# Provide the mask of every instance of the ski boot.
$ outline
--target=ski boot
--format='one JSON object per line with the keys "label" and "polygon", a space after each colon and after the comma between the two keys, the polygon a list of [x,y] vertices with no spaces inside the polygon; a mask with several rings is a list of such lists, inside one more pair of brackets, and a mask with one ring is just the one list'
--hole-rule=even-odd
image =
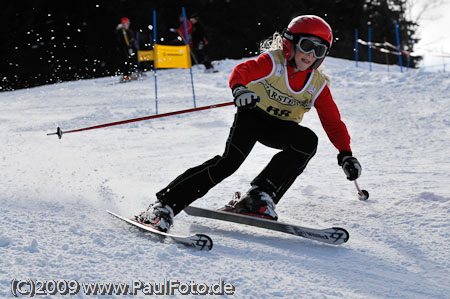
{"label": "ski boot", "polygon": [[257,186],[252,186],[244,196],[245,197],[240,198],[240,193],[236,191],[234,198],[224,207],[219,210],[252,216],[273,220],[277,220],[278,218],[277,214],[275,211],[275,205],[270,195]]}
{"label": "ski boot", "polygon": [[167,205],[163,205],[161,202],[157,201],[150,205],[147,210],[143,212],[139,215],[134,217],[136,220],[142,223],[150,225],[156,229],[163,232],[168,232],[173,223],[174,214],[172,208]]}

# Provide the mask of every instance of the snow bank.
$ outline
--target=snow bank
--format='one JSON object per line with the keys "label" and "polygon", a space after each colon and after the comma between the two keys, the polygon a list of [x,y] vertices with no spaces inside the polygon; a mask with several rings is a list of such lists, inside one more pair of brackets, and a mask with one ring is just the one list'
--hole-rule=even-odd
{"label": "snow bank", "polygon": [[[201,232],[211,236],[216,244],[211,252],[197,252],[139,232],[111,218],[104,210],[109,209],[130,217],[141,211],[153,200],[156,192],[184,170],[222,152],[236,108],[227,107],[126,125],[66,135],[60,140],[45,133],[54,132],[57,126],[67,130],[154,114],[154,80],[151,72],[141,81],[119,84],[116,77],[62,83],[0,94],[0,137],[2,141],[0,168],[0,296],[9,297],[12,279],[75,280],[82,282],[162,282],[168,280],[213,284],[221,280],[234,285],[236,298],[339,298],[448,298],[450,269],[450,186],[449,135],[450,75],[446,73],[428,73],[412,70],[401,74],[397,68],[374,65],[372,73],[363,62],[357,70],[351,61],[327,58],[324,65],[332,79],[332,93],[351,134],[353,152],[364,168],[359,183],[372,194],[368,202],[359,202],[353,184],[347,181],[336,161],[336,151],[328,140],[314,111],[306,115],[303,125],[312,128],[320,138],[318,153],[277,207],[281,221],[316,227],[342,226],[350,231],[350,241],[343,246],[335,247],[260,229],[191,217],[183,213],[177,216],[173,231],[179,233]],[[216,208],[227,202],[236,190],[245,191],[253,177],[264,167],[275,152],[258,144],[240,169],[197,202],[198,206]],[[158,73],[159,113],[192,108],[192,95],[188,70],[162,70]],[[216,61],[217,74],[204,74],[202,67],[193,67],[198,107],[232,100],[227,81],[232,69],[240,60]]]}

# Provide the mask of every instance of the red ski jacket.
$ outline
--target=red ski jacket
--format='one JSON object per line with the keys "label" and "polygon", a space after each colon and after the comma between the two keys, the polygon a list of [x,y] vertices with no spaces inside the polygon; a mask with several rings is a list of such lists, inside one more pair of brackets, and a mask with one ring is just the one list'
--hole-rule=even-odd
{"label": "red ski jacket", "polygon": [[[175,30],[180,36],[185,43],[186,43],[186,33],[184,25],[184,20],[182,23],[181,21],[179,28],[175,29]],[[189,21],[191,20],[186,19],[186,26],[188,34],[189,39],[189,43],[191,47],[193,46],[192,35],[192,23]]]}

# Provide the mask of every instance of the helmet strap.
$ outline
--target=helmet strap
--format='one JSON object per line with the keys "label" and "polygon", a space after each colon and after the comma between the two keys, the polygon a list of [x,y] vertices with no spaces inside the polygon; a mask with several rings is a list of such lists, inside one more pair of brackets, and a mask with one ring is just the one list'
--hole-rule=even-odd
{"label": "helmet strap", "polygon": [[294,41],[295,39],[294,34],[292,34],[286,27],[282,32],[282,38],[285,39],[290,42],[291,47],[290,52],[290,57],[287,58],[288,64],[289,65],[295,68],[296,68],[295,57],[295,46]]}
{"label": "helmet strap", "polygon": [[296,51],[294,43],[291,43],[291,56],[288,61],[288,64],[294,68],[294,70],[297,66],[295,60],[295,55]]}

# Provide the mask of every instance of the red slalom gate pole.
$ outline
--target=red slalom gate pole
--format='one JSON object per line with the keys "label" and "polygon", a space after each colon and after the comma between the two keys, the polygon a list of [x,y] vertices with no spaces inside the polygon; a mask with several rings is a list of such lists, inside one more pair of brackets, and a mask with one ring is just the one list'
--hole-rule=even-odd
{"label": "red slalom gate pole", "polygon": [[56,133],[48,133],[47,136],[53,135],[57,135],[61,139],[63,134],[73,133],[78,132],[97,129],[107,127],[136,122],[152,119],[160,118],[174,115],[187,113],[204,110],[216,108],[233,105],[235,102],[226,102],[228,103],[223,103],[212,105],[189,109],[171,112],[160,114],[138,118],[120,121],[104,124],[83,128],[66,131],[62,131],[58,126]]}

